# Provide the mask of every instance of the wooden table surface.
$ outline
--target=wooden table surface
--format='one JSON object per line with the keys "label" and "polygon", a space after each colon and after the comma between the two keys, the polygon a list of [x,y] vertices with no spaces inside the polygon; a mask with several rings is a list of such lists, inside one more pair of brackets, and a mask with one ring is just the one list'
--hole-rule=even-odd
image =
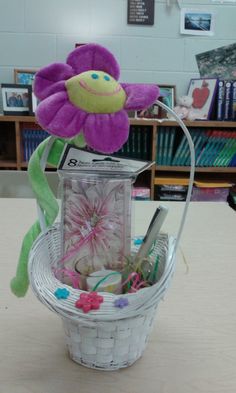
{"label": "wooden table surface", "polygon": [[[0,199],[1,224],[0,229],[0,387],[0,393],[150,393],[236,393],[236,213],[224,203],[191,203],[189,212],[177,256],[177,268],[170,288],[164,300],[159,306],[155,325],[143,357],[132,366],[121,371],[105,372],[87,369],[70,360],[66,351],[60,318],[51,312],[36,299],[30,290],[24,299],[18,299],[10,293],[9,282],[14,274],[23,235],[36,217],[36,208],[35,201],[30,199]],[[134,205],[136,234],[144,234],[153,213],[159,202],[136,202]],[[176,233],[183,207],[183,203],[167,203],[170,209],[165,227],[169,233]]]}

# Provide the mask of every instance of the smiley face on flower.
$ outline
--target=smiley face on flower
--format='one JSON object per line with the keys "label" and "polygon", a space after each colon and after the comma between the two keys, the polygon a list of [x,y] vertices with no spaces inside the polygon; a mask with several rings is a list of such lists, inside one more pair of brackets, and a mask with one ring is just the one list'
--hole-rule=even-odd
{"label": "smiley face on flower", "polygon": [[84,72],[66,81],[66,87],[70,101],[76,106],[90,113],[114,113],[121,110],[124,106],[126,99],[126,95],[124,90],[122,87],[113,77],[102,71],[93,71]]}
{"label": "smiley face on flower", "polygon": [[147,108],[155,102],[159,95],[158,85],[130,84],[118,82],[120,71],[118,63],[112,54],[106,49],[96,44],[88,44],[77,48],[69,54],[66,64],[60,63],[55,63],[41,69],[36,75],[34,85],[34,93],[41,101],[37,108],[36,115],[39,124],[50,133],[59,137],[70,138],[82,133],[88,146],[97,151],[108,154],[119,150],[128,139],[129,131],[129,120],[126,110],[139,110]]}

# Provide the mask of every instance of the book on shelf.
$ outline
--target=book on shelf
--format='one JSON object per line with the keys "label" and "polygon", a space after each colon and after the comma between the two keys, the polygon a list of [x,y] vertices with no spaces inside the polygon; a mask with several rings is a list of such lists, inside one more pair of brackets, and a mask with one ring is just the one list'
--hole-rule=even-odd
{"label": "book on shelf", "polygon": [[231,108],[232,120],[235,121],[236,121],[236,81],[233,81],[232,86],[232,96],[231,94],[232,99],[231,104]]}
{"label": "book on shelf", "polygon": [[132,125],[130,129],[129,137],[127,141],[119,151],[115,153],[115,155],[123,157],[138,158],[138,159],[149,160],[151,159],[151,139],[152,135],[148,127],[144,126]]}
{"label": "book on shelf", "polygon": [[22,137],[23,155],[24,161],[28,162],[31,156],[39,144],[49,136],[49,135],[46,131],[37,129],[30,129],[24,128],[22,131]]}
{"label": "book on shelf", "polygon": [[[136,153],[137,153],[135,157],[140,159],[146,155],[146,153],[143,148],[143,155],[142,152],[142,145],[141,138],[142,134],[141,129],[142,128],[138,127],[136,133],[137,133],[136,138],[136,151],[137,149]],[[142,133],[145,134],[145,132]]]}
{"label": "book on shelf", "polygon": [[[187,143],[185,148],[183,157],[181,165],[188,166],[191,164],[191,158],[190,149],[188,143]],[[197,142],[200,138],[199,139],[201,132],[201,131],[197,129],[193,130],[191,132],[192,140],[195,147]]]}
{"label": "book on shelf", "polygon": [[224,132],[219,131],[213,131],[209,139],[209,150],[208,155],[205,160],[204,163],[205,166],[212,166],[214,161],[224,144]]}
{"label": "book on shelf", "polygon": [[208,140],[209,134],[207,133],[205,133],[200,130],[199,133],[199,135],[196,142],[194,148],[195,146],[195,157],[196,165],[198,164],[200,157],[203,151],[203,149],[207,140]]}
{"label": "book on shelf", "polygon": [[219,80],[218,85],[217,95],[216,102],[216,119],[219,121],[223,120],[228,121],[232,121],[236,120],[236,81],[234,80]]}
{"label": "book on shelf", "polygon": [[[152,140],[151,142],[152,135],[151,131],[148,127],[144,126],[142,129],[140,126],[139,131],[138,140],[140,140],[140,150],[141,154],[140,158],[146,160],[150,160],[151,156],[151,150]],[[140,134],[140,139],[139,137]]]}
{"label": "book on shelf", "polygon": [[229,164],[230,167],[236,167],[236,153],[235,153],[231,160]]}
{"label": "book on shelf", "polygon": [[130,132],[129,138],[130,144],[130,157],[135,158],[133,157],[137,156],[136,146],[137,130],[133,128],[132,128]]}
{"label": "book on shelf", "polygon": [[162,155],[163,149],[164,143],[163,145],[164,133],[164,127],[159,127],[157,137],[157,148],[156,161],[157,165],[163,165]]}
{"label": "book on shelf", "polygon": [[187,143],[187,138],[183,135],[180,142],[177,147],[175,152],[172,158],[171,164],[172,166],[176,166],[180,165],[181,160],[181,156],[182,156],[184,149],[186,141]]}
{"label": "book on shelf", "polygon": [[230,81],[226,81],[225,84],[225,89],[224,106],[224,114],[223,119],[227,121],[232,119],[231,115],[231,111],[232,91],[232,82]]}
{"label": "book on shelf", "polygon": [[[224,129],[212,129],[190,128],[189,130],[193,141],[195,152],[196,166],[201,167],[211,167],[215,166],[219,167],[236,166],[235,162],[236,160],[236,132]],[[157,165],[184,166],[190,166],[191,160],[190,152],[188,142],[186,136],[182,135],[180,139],[177,127],[160,127],[157,137],[157,154],[156,159]]]}
{"label": "book on shelf", "polygon": [[219,161],[219,163],[218,165],[222,167],[227,167],[230,163],[233,157],[236,152],[236,141],[235,137],[233,138],[229,138],[226,144],[225,145],[224,151]]}
{"label": "book on shelf", "polygon": [[167,155],[167,165],[171,165],[172,158],[174,146],[175,135],[176,129],[175,127],[171,127],[169,132],[170,132],[168,152]]}
{"label": "book on shelf", "polygon": [[[227,166],[228,164],[231,160],[234,154],[236,133],[234,132],[225,132],[225,136],[221,137],[222,143],[222,145],[220,145],[220,149],[213,163],[213,166]],[[229,159],[230,157],[229,162],[228,161],[228,157]]]}
{"label": "book on shelf", "polygon": [[170,127],[165,127],[164,132],[164,138],[163,143],[164,143],[163,147],[162,158],[162,165],[167,165],[167,159],[169,143],[169,133]]}
{"label": "book on shelf", "polygon": [[213,142],[212,137],[212,132],[210,131],[207,132],[200,136],[203,141],[202,148],[199,154],[196,158],[196,164],[199,166],[206,166],[212,145]]}
{"label": "book on shelf", "polygon": [[224,104],[225,86],[225,81],[223,80],[219,80],[218,84],[217,99],[216,101],[217,105],[217,120],[219,121],[223,120],[224,116]]}
{"label": "book on shelf", "polygon": [[156,161],[157,165],[165,165],[167,166],[172,164],[172,161],[174,148],[176,136],[176,127],[162,127],[160,126],[158,130],[157,137],[157,138]]}
{"label": "book on shelf", "polygon": [[140,156],[139,158],[147,160],[149,158],[150,158],[148,147],[149,142],[148,133],[146,129],[142,130],[141,127],[139,127],[138,132],[138,149],[140,152]]}

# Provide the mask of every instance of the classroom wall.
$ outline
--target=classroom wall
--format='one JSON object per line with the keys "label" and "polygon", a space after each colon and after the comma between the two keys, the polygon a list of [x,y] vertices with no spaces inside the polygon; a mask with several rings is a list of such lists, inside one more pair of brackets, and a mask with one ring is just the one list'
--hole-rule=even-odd
{"label": "classroom wall", "polygon": [[76,42],[97,42],[109,48],[117,58],[121,67],[121,80],[129,82],[151,82],[163,84],[174,84],[177,88],[177,95],[186,94],[190,77],[199,77],[195,54],[235,42],[236,36],[236,3],[224,3],[208,0],[189,1],[179,0],[183,8],[195,8],[216,12],[215,35],[211,37],[202,37],[179,35],[180,10],[175,0],[170,0],[171,6],[168,8],[165,0],[155,0],[155,26],[139,26],[127,25],[127,0],[4,0],[0,0],[0,82],[13,83],[13,68],[37,68],[55,61],[64,61],[68,53],[73,49]]}

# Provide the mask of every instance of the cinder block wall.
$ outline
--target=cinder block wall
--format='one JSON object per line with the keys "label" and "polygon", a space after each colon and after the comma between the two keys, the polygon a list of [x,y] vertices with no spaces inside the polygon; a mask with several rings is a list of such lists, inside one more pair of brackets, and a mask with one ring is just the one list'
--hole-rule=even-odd
{"label": "cinder block wall", "polygon": [[0,82],[13,83],[13,68],[37,68],[55,61],[64,61],[68,53],[73,49],[76,42],[97,42],[109,48],[116,56],[121,66],[121,80],[129,82],[147,82],[177,85],[177,95],[185,94],[190,78],[199,76],[195,58],[195,54],[235,42],[236,36],[236,3],[225,3],[209,0],[180,0],[182,7],[214,11],[216,15],[215,35],[211,37],[184,36],[179,33],[180,10],[175,0],[170,0],[171,7],[167,7],[165,0],[155,0],[155,25],[144,27],[127,25],[127,0],[4,0],[0,0]]}

